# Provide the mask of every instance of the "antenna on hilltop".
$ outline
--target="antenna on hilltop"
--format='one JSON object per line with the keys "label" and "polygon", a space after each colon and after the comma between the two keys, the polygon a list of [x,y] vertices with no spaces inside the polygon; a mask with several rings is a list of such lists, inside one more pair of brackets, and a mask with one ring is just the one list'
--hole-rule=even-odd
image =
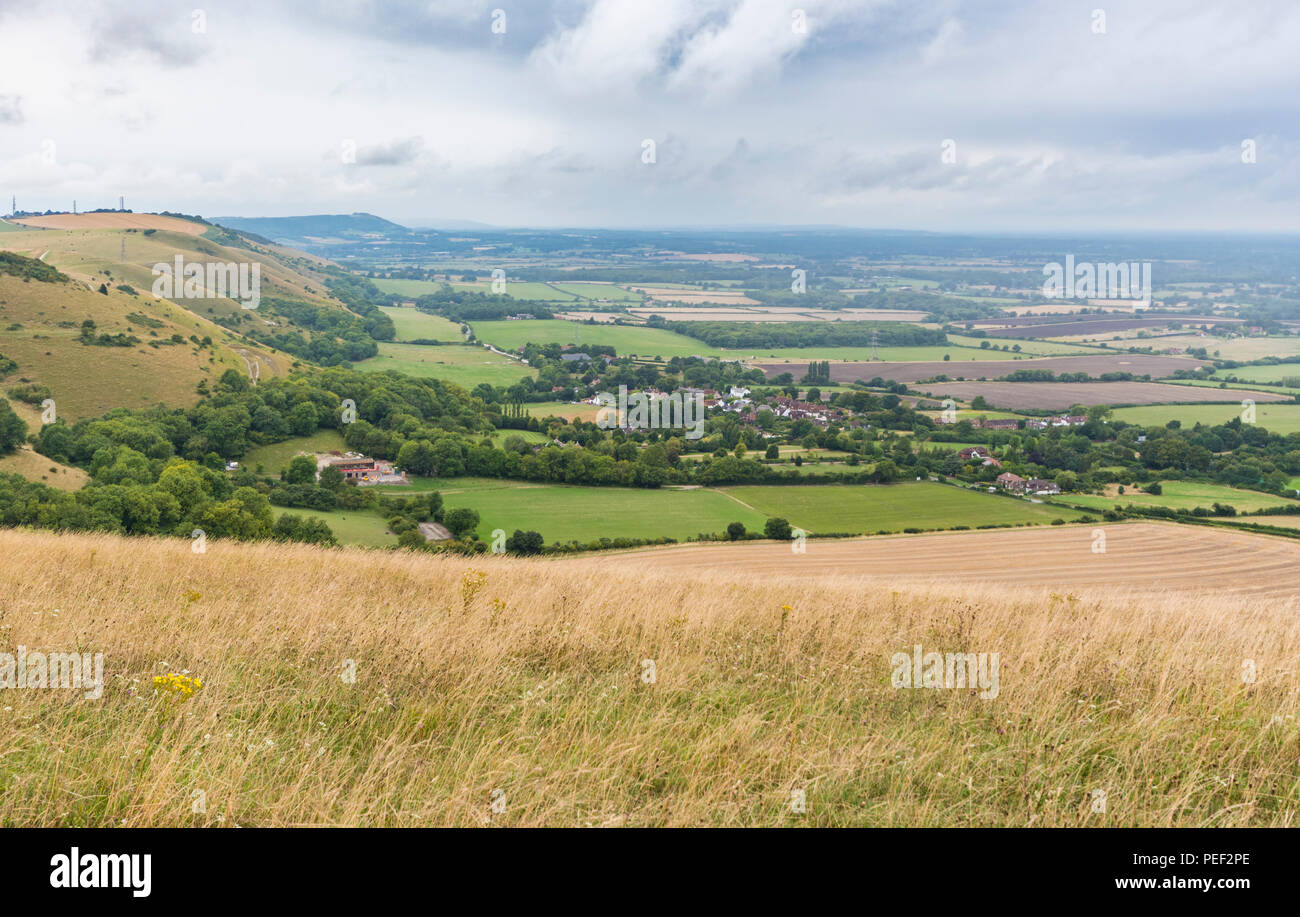
{"label": "antenna on hilltop", "polygon": [[123,212],[126,210],[125,205],[125,200],[124,196],[120,196],[119,201],[119,210]]}

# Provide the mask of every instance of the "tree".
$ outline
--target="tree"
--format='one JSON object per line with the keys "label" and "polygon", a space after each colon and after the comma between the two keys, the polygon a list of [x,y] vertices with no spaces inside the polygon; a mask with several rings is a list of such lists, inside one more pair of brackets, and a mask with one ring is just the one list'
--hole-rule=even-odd
{"label": "tree", "polygon": [[26,439],[27,433],[27,425],[14,411],[6,399],[0,398],[0,454],[14,449]]}
{"label": "tree", "polygon": [[767,538],[775,540],[789,540],[792,536],[792,528],[790,524],[786,519],[778,517],[773,517],[766,520],[764,528],[764,532]]}
{"label": "tree", "polygon": [[[775,444],[770,444],[765,451],[765,458],[771,460],[779,459],[779,447]],[[1296,465],[1300,468],[1300,453],[1298,451]]]}
{"label": "tree", "polygon": [[523,531],[516,529],[513,534],[505,541],[505,547],[508,552],[525,556],[541,554],[544,544],[543,535],[535,531]]}
{"label": "tree", "polygon": [[743,538],[746,533],[746,528],[742,522],[733,522],[727,525],[726,532],[730,540],[734,541]]}
{"label": "tree", "polygon": [[446,511],[443,523],[457,540],[463,540],[464,536],[473,535],[480,521],[479,513],[471,509],[463,507]]}
{"label": "tree", "polygon": [[320,471],[319,478],[319,485],[324,488],[336,492],[344,486],[345,482],[345,478],[341,470],[333,465],[329,465]]}
{"label": "tree", "polygon": [[316,461],[314,457],[306,455],[299,455],[292,459],[286,472],[284,480],[289,484],[314,484],[316,480]]}

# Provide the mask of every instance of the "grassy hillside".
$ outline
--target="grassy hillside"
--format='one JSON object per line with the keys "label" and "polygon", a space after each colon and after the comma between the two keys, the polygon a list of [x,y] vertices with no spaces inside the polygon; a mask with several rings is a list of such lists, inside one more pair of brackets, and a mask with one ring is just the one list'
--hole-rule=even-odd
{"label": "grassy hillside", "polygon": [[[0,583],[8,645],[104,653],[104,690],[98,701],[68,689],[6,692],[0,747],[0,823],[55,826],[494,825],[787,825],[1280,826],[1291,824],[1300,799],[1294,773],[1297,688],[1287,675],[1300,647],[1296,602],[1194,596],[1126,598],[1116,593],[1054,595],[1044,589],[962,583],[863,588],[860,580],[831,577],[753,578],[742,568],[696,576],[575,559],[533,562],[209,542],[206,554],[192,554],[189,543],[0,531]],[[894,689],[891,657],[918,644],[931,652],[999,653],[999,691]],[[199,677],[204,687],[186,701],[154,695],[152,679],[171,672]],[[1243,683],[1243,660],[1252,660],[1259,677]],[[807,811],[793,812],[792,797],[803,792]],[[201,790],[206,811],[192,811]]]}
{"label": "grassy hillside", "polygon": [[[198,400],[196,388],[202,379],[211,385],[229,368],[247,374],[248,360],[258,360],[261,372],[269,376],[288,369],[289,360],[283,355],[247,344],[216,325],[173,304],[137,290],[134,295],[114,287],[104,295],[75,280],[45,284],[0,273],[0,351],[20,366],[0,383],[4,390],[25,381],[48,385],[60,416],[72,419],[99,415],[115,407],[141,407],[161,402],[170,406],[187,406]],[[103,346],[82,344],[81,327],[86,319],[94,322],[94,334],[138,339],[129,346]],[[201,345],[204,338],[212,339],[211,346]],[[173,334],[181,336],[181,343],[172,342]]]}

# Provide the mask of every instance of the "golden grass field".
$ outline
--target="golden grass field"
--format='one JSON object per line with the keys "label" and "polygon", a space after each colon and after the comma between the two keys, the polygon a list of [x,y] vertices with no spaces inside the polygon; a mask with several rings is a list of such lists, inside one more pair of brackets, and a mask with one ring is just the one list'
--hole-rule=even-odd
{"label": "golden grass field", "polygon": [[67,213],[16,219],[10,221],[17,224],[42,229],[73,230],[78,229],[123,229],[127,228],[164,230],[192,235],[201,235],[207,227],[200,223],[179,218],[150,213],[102,212],[77,214]]}
{"label": "golden grass field", "polygon": [[[988,584],[960,575],[936,583],[768,568],[757,578],[734,555],[725,571],[673,567],[672,555],[526,560],[211,542],[197,555],[186,541],[0,531],[0,648],[104,652],[106,688],[98,701],[73,690],[0,690],[0,825],[244,825],[887,825],[1295,825],[1300,794],[1296,672],[1300,627],[1295,598],[1184,591],[1138,596],[1107,588],[1056,590],[1041,581]],[[891,655],[918,644],[928,651],[1000,654],[1000,689],[994,700],[967,690],[891,688]],[[152,678],[170,672],[200,677],[204,687],[187,701],[153,695]],[[1163,573],[1175,577],[1205,557],[1165,553]],[[1001,566],[1025,565],[1028,556],[1001,554]],[[806,813],[791,811],[795,792],[806,793]],[[347,659],[355,664],[354,684],[341,679]]]}

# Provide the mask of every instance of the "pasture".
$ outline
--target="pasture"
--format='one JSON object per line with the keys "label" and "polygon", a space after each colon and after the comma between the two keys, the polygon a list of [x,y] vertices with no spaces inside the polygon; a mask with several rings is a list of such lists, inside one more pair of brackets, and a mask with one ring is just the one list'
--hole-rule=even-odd
{"label": "pasture", "polygon": [[665,330],[638,326],[624,326],[608,324],[590,324],[553,319],[549,320],[479,321],[472,323],[475,336],[503,350],[514,350],[528,343],[569,345],[578,350],[584,345],[612,346],[618,355],[658,356],[664,358],[692,356],[728,356],[726,351],[711,347],[697,340]]}
{"label": "pasture", "polygon": [[787,518],[791,524],[816,533],[854,533],[899,532],[906,528],[930,529],[991,524],[1044,524],[1058,518],[1070,521],[1080,516],[1078,512],[1065,507],[1039,503],[926,481],[884,485],[769,486],[744,486],[724,488],[725,494],[765,515]]}
{"label": "pasture", "polygon": [[513,385],[522,378],[535,376],[537,370],[476,345],[423,345],[383,342],[378,345],[379,355],[354,364],[358,370],[375,372],[393,370],[416,377],[444,379],[469,389],[480,383],[502,386]]}
{"label": "pasture", "polygon": [[[1164,426],[1172,420],[1178,420],[1185,429],[1198,424],[1219,425],[1241,416],[1243,410],[1239,399],[1233,403],[1218,405],[1155,405],[1115,409],[1113,419],[1144,426]],[[1286,434],[1300,432],[1300,405],[1291,403],[1283,404],[1261,404],[1261,398],[1269,397],[1266,393],[1246,392],[1240,396],[1255,399],[1255,423],[1271,432]]]}
{"label": "pasture", "polygon": [[322,429],[309,436],[296,437],[277,443],[255,447],[247,452],[240,460],[242,466],[254,471],[261,465],[267,474],[276,474],[281,470],[287,468],[292,458],[301,453],[345,451],[346,447],[343,436],[337,429]]}
{"label": "pasture", "polygon": [[451,343],[462,342],[464,338],[459,324],[443,317],[424,312],[411,307],[380,307],[380,310],[391,318],[396,329],[398,342],[407,342],[417,340],[428,340]]}
{"label": "pasture", "polygon": [[480,486],[470,490],[460,490],[455,479],[446,482],[448,488],[442,491],[446,508],[469,507],[480,513],[481,521],[477,533],[487,542],[495,528],[510,534],[516,529],[539,531],[548,543],[576,540],[584,543],[603,538],[647,538],[672,537],[680,540],[702,533],[722,533],[730,522],[740,521],[752,530],[761,530],[766,516],[735,502],[716,490],[665,488],[655,490],[634,488],[590,487],[503,481],[495,488]]}
{"label": "pasture", "polygon": [[1210,508],[1215,502],[1234,506],[1240,513],[1282,505],[1292,506],[1300,514],[1300,502],[1273,495],[1216,484],[1181,481],[1161,482],[1161,495],[1153,495],[1128,486],[1124,494],[1119,494],[1117,484],[1106,487],[1106,495],[1070,494],[1059,497],[1061,501],[1093,510],[1106,510],[1118,505],[1125,506],[1131,503],[1140,506],[1163,507],[1178,509]]}

